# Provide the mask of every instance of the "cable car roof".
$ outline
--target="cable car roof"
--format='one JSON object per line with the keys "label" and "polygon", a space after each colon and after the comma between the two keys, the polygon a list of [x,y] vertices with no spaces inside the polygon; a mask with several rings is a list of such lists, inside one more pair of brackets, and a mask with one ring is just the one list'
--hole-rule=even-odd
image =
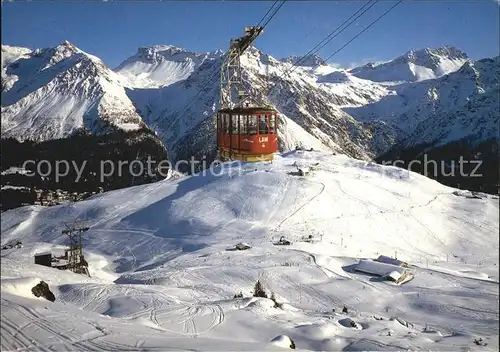
{"label": "cable car roof", "polygon": [[267,107],[246,107],[240,108],[242,107],[235,107],[237,108],[229,109],[223,109],[219,110],[219,112],[224,113],[248,113],[250,114],[260,112],[278,113],[278,111],[274,109]]}

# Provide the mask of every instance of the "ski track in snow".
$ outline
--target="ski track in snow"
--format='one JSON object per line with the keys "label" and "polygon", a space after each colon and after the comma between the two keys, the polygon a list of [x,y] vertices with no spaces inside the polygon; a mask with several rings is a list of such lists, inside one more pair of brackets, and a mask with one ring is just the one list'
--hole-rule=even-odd
{"label": "ski track in snow", "polygon": [[290,214],[283,219],[278,224],[274,229],[274,231],[278,231],[282,224],[295,215],[301,210],[313,201],[322,194],[325,189],[325,185],[321,182],[318,183],[321,185],[321,190],[311,198],[309,199]]}
{"label": "ski track in snow", "polygon": [[[479,336],[489,341],[485,351],[498,349],[498,255],[498,240],[490,231],[498,226],[498,205],[490,199],[469,199],[452,195],[453,190],[419,175],[409,174],[409,181],[381,177],[376,173],[352,166],[352,161],[316,152],[280,156],[273,164],[252,164],[243,172],[203,183],[201,177],[170,180],[102,194],[97,199],[66,206],[8,211],[2,219],[2,243],[19,237],[25,247],[2,252],[2,350],[191,350],[201,347],[207,350],[265,350],[272,338],[284,333],[293,338],[300,350],[338,350],[368,346],[360,349],[428,349],[449,350],[473,348],[472,338]],[[51,234],[60,232],[60,221],[82,214],[91,224],[92,246],[84,251],[95,277],[91,278],[33,265],[31,256],[40,248],[45,250],[63,238]],[[358,259],[395,251],[407,262],[415,277],[400,287],[349,269]],[[42,278],[56,291],[56,303],[18,296],[14,291],[4,292],[4,277],[23,277],[32,275]],[[266,299],[248,298],[257,279],[284,304],[282,310]],[[304,177],[290,175],[290,160],[305,163],[320,162],[321,167]],[[108,257],[102,253],[117,253],[128,257],[125,268],[115,274],[113,262],[119,255]],[[322,232],[322,242],[306,243],[299,240],[304,235]],[[291,246],[276,246],[271,243],[275,237],[282,235],[293,240]],[[245,251],[228,251],[229,247],[240,241],[250,243],[252,248]],[[448,263],[438,259],[451,254],[450,258],[467,258],[468,265],[453,259]],[[404,327],[390,316],[397,316],[412,323],[414,327]],[[149,210],[147,221],[135,221],[145,208]],[[348,327],[348,318],[362,325],[359,330]],[[433,335],[422,331],[427,324],[439,332]],[[429,259],[429,268],[416,261],[416,257]],[[240,290],[246,299],[231,299]],[[474,238],[462,229],[476,229]],[[345,305],[350,313],[340,313]],[[469,264],[481,260],[482,265]]]}

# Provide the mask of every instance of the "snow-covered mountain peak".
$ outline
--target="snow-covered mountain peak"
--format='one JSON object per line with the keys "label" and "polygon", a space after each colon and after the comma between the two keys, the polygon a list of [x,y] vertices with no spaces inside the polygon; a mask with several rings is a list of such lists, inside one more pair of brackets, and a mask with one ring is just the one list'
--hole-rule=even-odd
{"label": "snow-covered mountain peak", "polygon": [[434,72],[435,76],[430,78],[435,78],[455,71],[470,60],[464,52],[452,46],[445,46],[437,48],[427,48],[415,51],[413,49],[394,61],[396,62],[401,61],[414,66],[429,69]]}
{"label": "snow-covered mountain peak", "polygon": [[348,83],[352,81],[354,77],[346,71],[344,70],[337,70],[323,76],[319,77],[318,82],[323,83]]}
{"label": "snow-covered mountain peak", "polygon": [[215,50],[212,54],[212,56],[216,57],[220,57],[220,56],[224,55],[225,51],[224,53],[224,50],[220,49]]}
{"label": "snow-covered mountain peak", "polygon": [[279,70],[283,70],[283,63],[279,60],[251,45],[243,54],[241,58],[241,64],[243,68],[248,70],[257,72],[262,75],[267,75],[278,74]]}
{"label": "snow-covered mountain peak", "polygon": [[156,52],[162,52],[169,51],[173,53],[180,52],[184,52],[188,51],[184,48],[179,47],[172,45],[151,45],[153,46],[145,47],[139,47],[138,52],[144,51],[144,50]]}
{"label": "snow-covered mountain peak", "polygon": [[293,55],[289,56],[280,60],[280,61],[293,64],[294,65],[307,67],[326,66],[327,64],[321,57],[315,54],[310,54],[308,55],[301,56]]}
{"label": "snow-covered mountain peak", "polygon": [[499,116],[498,111],[498,88],[500,73],[500,60],[495,58],[476,61],[468,60],[457,70],[444,75],[435,79],[430,79],[420,82],[405,83],[391,87],[394,93],[386,96],[376,103],[353,109],[348,109],[348,113],[360,120],[384,120],[394,127],[399,139],[397,143],[398,148],[411,148],[425,144],[427,148],[440,145],[467,138],[468,142],[475,145],[493,139],[497,130]]}
{"label": "snow-covered mountain peak", "polygon": [[411,50],[406,53],[394,61],[398,62],[398,60],[433,69],[438,68],[440,63],[444,60],[449,60],[453,61],[458,60],[466,61],[469,60],[468,56],[462,51],[452,46],[442,46],[444,47],[432,48],[426,48],[419,50]]}
{"label": "snow-covered mountain peak", "polygon": [[334,95],[336,104],[342,107],[355,106],[362,106],[374,102],[391,93],[387,88],[377,83],[362,79],[355,76],[343,69],[334,68],[330,66],[328,71],[327,69],[324,74],[315,73],[317,78],[316,83],[323,89]]}
{"label": "snow-covered mountain peak", "polygon": [[112,126],[117,128],[136,129],[144,124],[123,88],[123,78],[112,71],[99,59],[81,50],[67,40],[54,48],[37,49],[23,56],[22,60],[13,61],[5,68],[2,77],[2,132],[6,137],[10,136],[21,139],[47,140],[66,137],[83,128],[96,133],[103,132]]}
{"label": "snow-covered mountain peak", "polygon": [[63,47],[76,52],[80,52],[81,50],[73,44],[67,40],[65,40],[57,47]]}
{"label": "snow-covered mountain peak", "polygon": [[3,44],[1,44],[2,52],[4,54],[14,52],[31,52],[32,50],[28,48],[19,46]]}
{"label": "snow-covered mountain peak", "polygon": [[54,48],[51,48],[47,50],[38,52],[43,55],[44,53],[48,57],[50,57],[49,62],[50,65],[54,65],[63,60],[72,56],[76,54],[82,54],[84,53],[74,45],[68,41],[64,41],[59,45]]}
{"label": "snow-covered mountain peak", "polygon": [[[32,51],[25,51],[23,58],[29,58],[33,59],[28,66],[31,68],[37,66],[39,72],[54,66],[64,61],[68,65],[87,60],[92,62],[103,68],[107,68],[101,59],[82,50],[68,41],[64,41],[55,47],[47,48],[38,48]],[[36,64],[32,63],[36,62]]]}
{"label": "snow-covered mountain peak", "polygon": [[[191,60],[195,59],[200,56],[203,56],[203,54],[188,52],[186,49],[170,45],[154,45],[150,47],[142,47],[138,48],[137,54],[132,58],[142,60],[145,62],[152,62],[175,61],[179,62],[186,60]],[[122,66],[120,65],[118,69]]]}
{"label": "snow-covered mountain peak", "polygon": [[133,87],[156,87],[165,86],[187,78],[194,70],[202,64],[205,59],[219,55],[219,52],[211,53],[199,53],[188,51],[185,49],[170,45],[156,45],[148,47],[142,47],[138,48],[137,53],[127,59],[114,70],[125,77],[128,81],[128,86]]}
{"label": "snow-covered mountain peak", "polygon": [[358,77],[378,82],[413,82],[437,78],[456,71],[462,67],[465,63],[470,61],[467,55],[457,48],[450,46],[445,46],[437,48],[426,48],[418,50],[411,50],[399,57],[391,61],[381,64],[369,63],[360,67],[351,69],[350,72]]}

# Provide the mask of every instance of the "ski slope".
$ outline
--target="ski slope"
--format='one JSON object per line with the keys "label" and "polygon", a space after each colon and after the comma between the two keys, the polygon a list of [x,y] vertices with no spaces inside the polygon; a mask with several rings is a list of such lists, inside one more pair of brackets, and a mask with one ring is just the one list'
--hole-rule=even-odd
{"label": "ski slope", "polygon": [[[289,336],[299,350],[498,350],[499,279],[498,198],[490,195],[475,199],[420,175],[393,167],[379,165],[323,152],[296,151],[277,156],[273,162],[248,164],[224,163],[209,173],[177,178],[97,195],[85,201],[48,208],[32,206],[10,210],[1,215],[1,245],[16,239],[23,241],[23,248],[2,251],[2,328],[2,350],[28,349],[47,350],[260,350],[282,350]],[[48,251],[62,254],[66,238],[61,233],[63,221],[86,219],[90,227],[84,238],[84,251],[92,278],[33,264],[33,253]],[[361,258],[377,258],[381,253],[409,262],[414,279],[401,286],[351,270]],[[56,297],[54,303],[30,295],[31,283],[46,280]],[[252,288],[259,278],[269,294],[273,292],[282,308],[275,308],[272,300],[251,297]],[[298,169],[294,165],[311,166],[313,171],[304,178],[293,174]],[[253,248],[243,251],[231,250],[239,242],[249,243]],[[282,235],[293,243],[289,246],[273,245]],[[301,242],[301,238],[310,234],[319,240],[314,243]],[[481,337],[488,346],[477,346],[472,342]],[[245,298],[232,299],[240,290]]]}

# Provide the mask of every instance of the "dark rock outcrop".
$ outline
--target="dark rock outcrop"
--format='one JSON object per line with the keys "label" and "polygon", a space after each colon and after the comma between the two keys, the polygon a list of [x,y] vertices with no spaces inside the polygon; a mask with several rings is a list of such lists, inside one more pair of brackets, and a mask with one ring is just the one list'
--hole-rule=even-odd
{"label": "dark rock outcrop", "polygon": [[55,295],[51,292],[47,283],[43,281],[40,281],[40,283],[33,287],[31,291],[37,297],[42,297],[52,302],[56,301],[55,300]]}

